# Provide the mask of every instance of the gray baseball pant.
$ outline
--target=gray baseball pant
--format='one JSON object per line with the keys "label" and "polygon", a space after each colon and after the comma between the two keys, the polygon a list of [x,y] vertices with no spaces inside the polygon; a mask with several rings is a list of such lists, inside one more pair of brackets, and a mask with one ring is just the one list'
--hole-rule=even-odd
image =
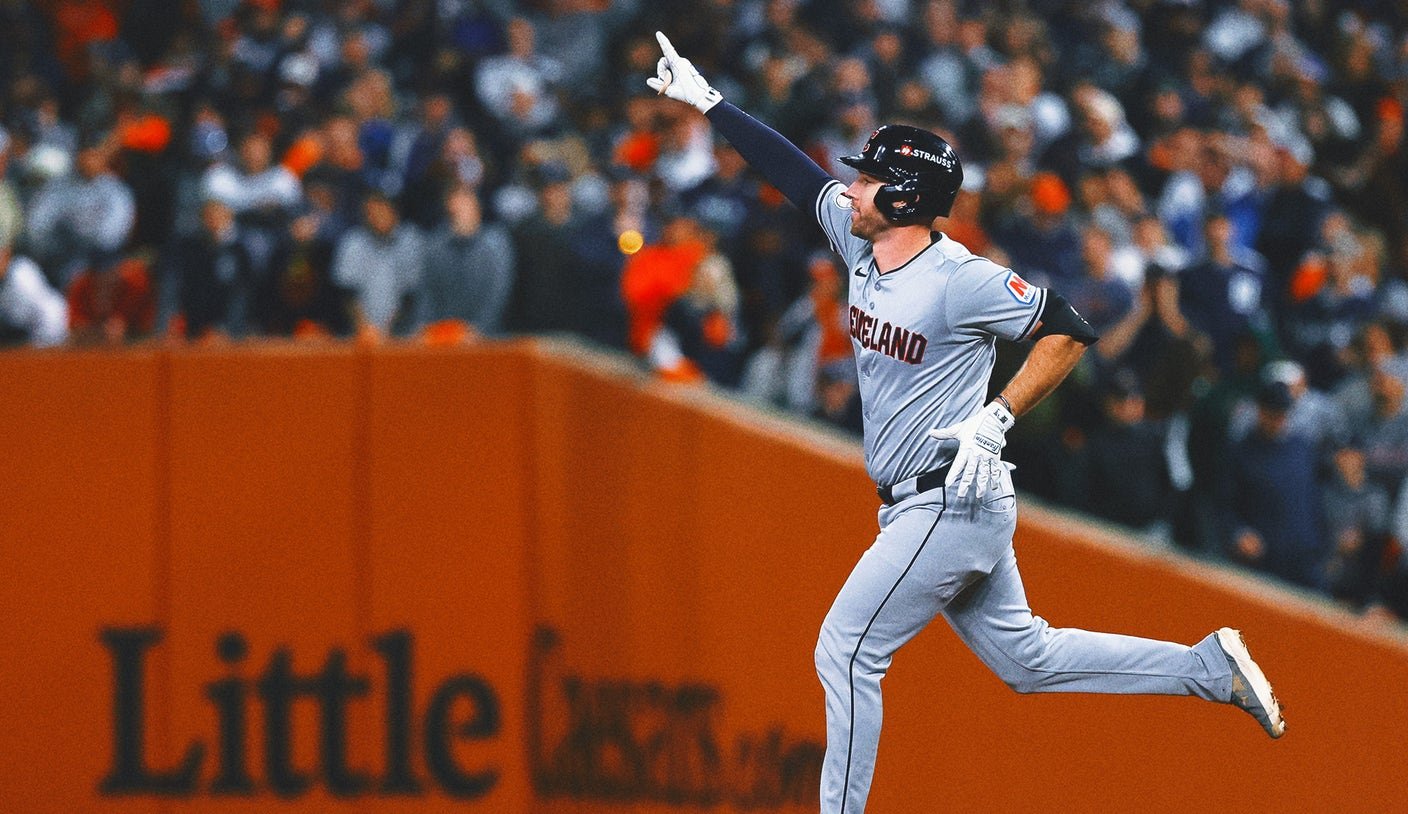
{"label": "gray baseball pant", "polygon": [[1005,474],[1002,487],[979,502],[955,499],[951,490],[935,489],[879,510],[880,534],[862,556],[836,598],[822,626],[814,658],[826,698],[827,746],[821,777],[822,814],[863,814],[872,778],[882,719],[881,683],[895,652],[940,613],[963,641],[1003,682],[1018,692],[1067,692],[1188,695],[1225,703],[1231,699],[1231,672],[1221,648],[1211,634],[1194,647],[1128,636],[1051,627],[1029,609],[1011,543],[1016,523],[1016,502],[1009,475]]}

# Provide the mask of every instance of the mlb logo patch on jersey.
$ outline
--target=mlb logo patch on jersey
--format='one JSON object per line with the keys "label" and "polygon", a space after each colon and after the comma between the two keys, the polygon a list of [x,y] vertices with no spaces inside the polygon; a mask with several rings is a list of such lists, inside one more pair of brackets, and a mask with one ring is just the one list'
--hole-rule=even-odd
{"label": "mlb logo patch on jersey", "polygon": [[1029,304],[1033,301],[1036,295],[1037,288],[1024,280],[1013,271],[1009,271],[1006,280],[1005,285],[1010,294],[1020,303]]}

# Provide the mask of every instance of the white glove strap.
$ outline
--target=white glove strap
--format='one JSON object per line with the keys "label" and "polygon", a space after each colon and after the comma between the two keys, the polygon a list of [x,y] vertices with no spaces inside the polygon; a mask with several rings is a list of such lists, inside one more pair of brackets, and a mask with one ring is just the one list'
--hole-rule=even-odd
{"label": "white glove strap", "polygon": [[706,113],[714,106],[723,100],[720,92],[708,84],[702,76],[696,72],[693,77],[695,81],[702,89],[698,97],[692,104],[702,113]]}
{"label": "white glove strap", "polygon": [[984,407],[973,438],[973,442],[994,456],[999,455],[1005,446],[1005,433],[1016,423],[1013,415],[1001,404],[995,401]]}

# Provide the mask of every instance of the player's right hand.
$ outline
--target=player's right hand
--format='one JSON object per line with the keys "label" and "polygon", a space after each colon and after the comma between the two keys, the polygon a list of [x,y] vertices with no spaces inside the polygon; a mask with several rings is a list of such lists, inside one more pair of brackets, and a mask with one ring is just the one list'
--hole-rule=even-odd
{"label": "player's right hand", "polygon": [[689,60],[681,57],[664,34],[657,30],[656,37],[664,55],[657,63],[657,76],[645,80],[650,88],[670,98],[690,104],[702,112],[706,112],[723,99],[721,94],[707,82]]}
{"label": "player's right hand", "polygon": [[982,499],[990,488],[1000,488],[1003,465],[1000,456],[1005,444],[1005,433],[1014,423],[1014,416],[1000,404],[994,401],[964,421],[948,427],[930,430],[927,435],[938,440],[958,440],[959,446],[945,482],[946,487],[957,485],[957,497],[964,498],[975,487],[975,499]]}

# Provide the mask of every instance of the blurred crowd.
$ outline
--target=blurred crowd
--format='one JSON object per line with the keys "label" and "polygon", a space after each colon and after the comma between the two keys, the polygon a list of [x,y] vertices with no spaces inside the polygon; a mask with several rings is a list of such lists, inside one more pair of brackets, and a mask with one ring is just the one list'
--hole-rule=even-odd
{"label": "blurred crowd", "polygon": [[[669,380],[703,381],[855,431],[860,423],[845,312],[845,281],[819,230],[755,175],[694,110],[648,92],[661,28],[727,98],[782,132],[843,180],[851,177],[835,156],[855,150],[880,122],[907,122],[938,131],[957,146],[967,178],[944,232],[1039,283],[1060,289],[1104,336],[1072,378],[1012,432],[1008,453],[1023,488],[1188,548],[1274,574],[1359,609],[1408,617],[1408,152],[1408,13],[1394,0],[1038,0],[984,3],[940,0],[0,0],[0,341],[14,345],[108,345],[148,339],[213,343],[261,335],[448,344],[513,333],[567,333],[628,352]],[[1020,365],[1023,349],[1004,348],[993,381],[998,386]]]}

